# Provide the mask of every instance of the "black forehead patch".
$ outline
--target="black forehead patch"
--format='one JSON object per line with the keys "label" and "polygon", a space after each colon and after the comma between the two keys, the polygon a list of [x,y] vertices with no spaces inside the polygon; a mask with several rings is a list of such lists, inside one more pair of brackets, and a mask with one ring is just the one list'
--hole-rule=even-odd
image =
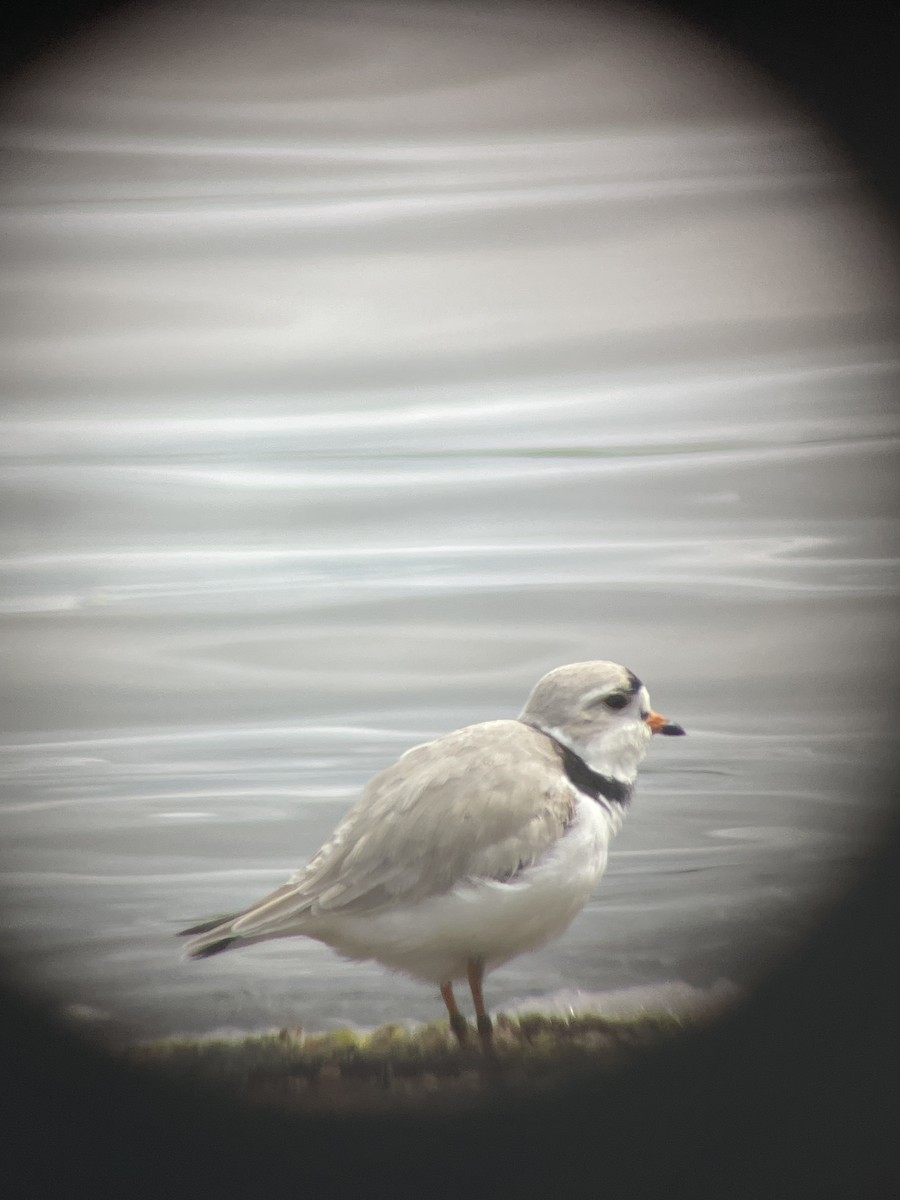
{"label": "black forehead patch", "polygon": [[641,680],[632,672],[626,668],[626,673],[629,680],[629,691],[632,696],[637,693],[643,685]]}

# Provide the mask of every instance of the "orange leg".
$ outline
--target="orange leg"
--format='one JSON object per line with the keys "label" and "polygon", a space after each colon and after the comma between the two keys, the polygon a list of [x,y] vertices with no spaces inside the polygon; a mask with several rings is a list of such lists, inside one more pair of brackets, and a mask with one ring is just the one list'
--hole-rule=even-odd
{"label": "orange leg", "polygon": [[483,1049],[487,1052],[491,1052],[493,1048],[491,1019],[486,1009],[483,996],[483,984],[484,962],[478,958],[468,962],[467,975],[475,1009],[478,1032],[481,1038]]}
{"label": "orange leg", "polygon": [[448,1011],[450,1027],[461,1045],[466,1042],[468,1035],[468,1024],[457,1006],[451,982],[441,985],[440,992]]}

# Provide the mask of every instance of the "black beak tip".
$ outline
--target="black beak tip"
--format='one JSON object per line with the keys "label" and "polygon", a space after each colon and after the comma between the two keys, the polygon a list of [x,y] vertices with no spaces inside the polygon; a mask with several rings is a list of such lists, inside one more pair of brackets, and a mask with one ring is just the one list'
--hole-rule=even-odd
{"label": "black beak tip", "polygon": [[665,736],[686,736],[686,732],[683,727],[675,723],[669,722],[658,731]]}

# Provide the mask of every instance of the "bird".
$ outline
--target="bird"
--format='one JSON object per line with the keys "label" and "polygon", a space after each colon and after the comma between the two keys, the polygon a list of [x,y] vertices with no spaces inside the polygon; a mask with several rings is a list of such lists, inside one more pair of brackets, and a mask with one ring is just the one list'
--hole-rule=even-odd
{"label": "bird", "polygon": [[596,660],[558,666],[538,680],[518,717],[470,725],[411,748],[373,778],[318,852],[282,886],[239,912],[206,920],[183,930],[188,958],[201,959],[267,940],[301,936],[325,943],[349,960],[371,960],[439,989],[454,1036],[464,1045],[471,1029],[456,1000],[453,985],[468,982],[482,1048],[492,1053],[492,1023],[483,994],[484,975],[523,953],[541,947],[562,933],[585,905],[606,868],[610,839],[619,831],[630,804],[639,765],[652,735],[681,736],[685,729],[652,710],[647,688],[633,672],[614,662]]}

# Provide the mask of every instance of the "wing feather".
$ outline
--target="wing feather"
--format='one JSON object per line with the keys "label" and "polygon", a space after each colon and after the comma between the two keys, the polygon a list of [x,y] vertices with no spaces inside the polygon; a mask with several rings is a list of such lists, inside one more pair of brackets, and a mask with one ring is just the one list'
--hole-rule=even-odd
{"label": "wing feather", "polygon": [[574,796],[561,770],[558,752],[551,741],[517,721],[499,721],[471,726],[407,751],[399,761],[375,777],[317,855],[285,885],[242,914],[231,926],[231,932],[242,937],[270,936],[311,918],[377,912],[401,902],[414,903],[448,891],[466,879],[507,879],[542,856],[564,832],[574,813]]}

